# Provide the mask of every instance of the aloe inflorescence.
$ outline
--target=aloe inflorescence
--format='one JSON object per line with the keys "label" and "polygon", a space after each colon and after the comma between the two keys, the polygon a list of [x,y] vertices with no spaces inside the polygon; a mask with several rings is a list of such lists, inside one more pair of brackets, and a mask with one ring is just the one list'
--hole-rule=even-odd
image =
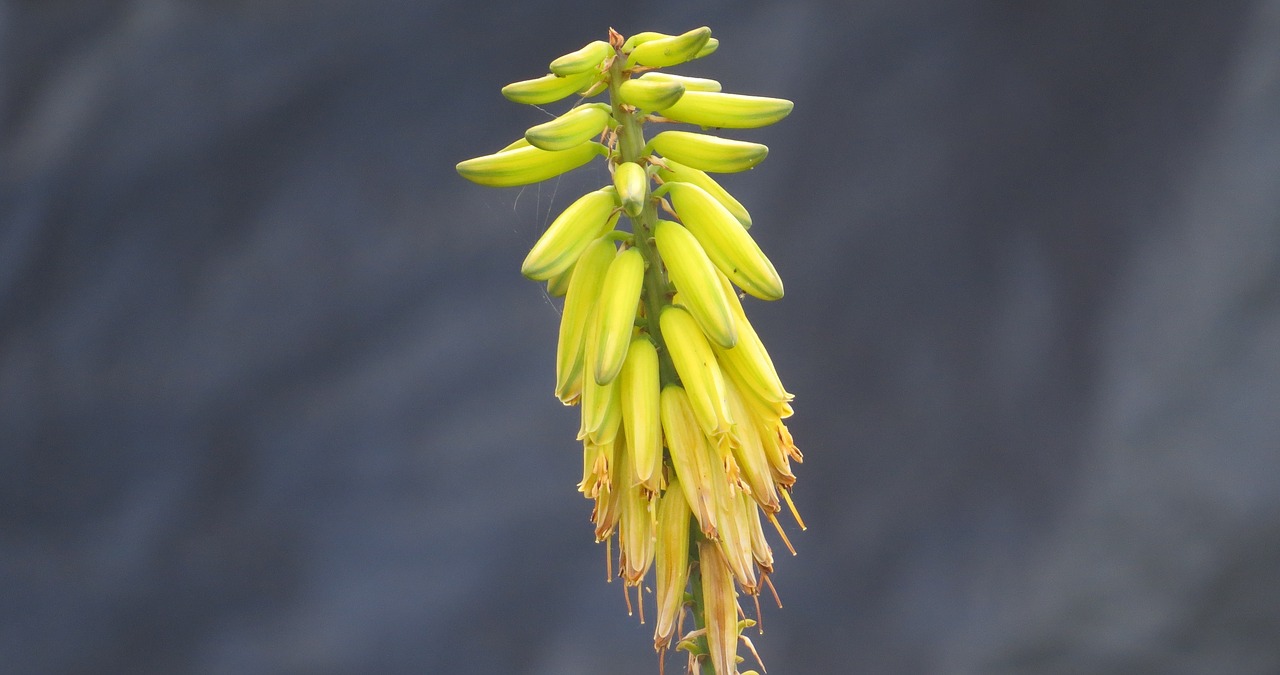
{"label": "aloe inflorescence", "polygon": [[[652,568],[656,605],[654,641],[660,656],[673,646],[689,653],[689,671],[736,675],[739,643],[755,651],[742,629],[756,622],[745,618],[739,597],[757,599],[775,564],[762,527],[762,514],[795,554],[776,516],[785,503],[800,527],[804,527],[789,495],[795,480],[790,463],[803,461],[783,420],[792,414],[791,399],[743,309],[740,292],[766,301],[782,298],[783,286],[777,271],[747,231],[753,222],[745,207],[708,174],[748,171],[767,157],[767,146],[704,133],[707,128],[757,128],[788,116],[793,104],[784,99],[723,93],[717,81],[660,71],[714,53],[719,43],[705,26],[679,35],[645,32],[625,39],[615,31],[551,62],[548,75],[507,85],[501,92],[511,101],[541,106],[572,97],[573,107],[556,118],[530,128],[522,138],[495,153],[460,162],[456,170],[470,181],[489,186],[521,186],[553,178],[603,156],[613,181],[577,199],[552,221],[525,259],[521,272],[564,298],[557,351],[555,394],[564,404],[580,406],[584,465],[579,491],[596,503],[592,515],[597,542],[618,542],[618,576],[633,589],[644,621],[644,582]],[[646,140],[646,125],[690,124],[703,131],[665,130]],[[631,231],[615,229],[624,215]],[[604,94],[608,102],[587,102]]]}

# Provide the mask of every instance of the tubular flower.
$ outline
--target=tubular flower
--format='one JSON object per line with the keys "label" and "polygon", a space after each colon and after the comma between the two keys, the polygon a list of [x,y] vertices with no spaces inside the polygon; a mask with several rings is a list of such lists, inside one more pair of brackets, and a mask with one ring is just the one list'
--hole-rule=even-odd
{"label": "tubular flower", "polygon": [[[688,652],[691,671],[738,674],[738,644],[755,651],[743,633],[739,595],[755,597],[775,567],[761,519],[768,519],[790,551],[795,552],[776,516],[784,503],[804,530],[790,495],[796,479],[790,464],[803,460],[784,421],[792,415],[791,399],[742,305],[743,294],[771,301],[783,297],[781,277],[748,232],[753,223],[744,206],[708,174],[749,170],[767,157],[767,146],[708,134],[705,130],[760,127],[782,120],[792,110],[790,100],[722,93],[718,82],[659,71],[715,53],[718,43],[706,26],[677,35],[643,32],[626,39],[615,32],[551,61],[548,74],[504,86],[503,94],[514,102],[541,106],[572,98],[565,113],[549,121],[541,119],[520,139],[497,152],[458,163],[459,174],[477,184],[500,187],[526,185],[558,176],[603,156],[612,180],[568,204],[536,241],[520,269],[526,277],[547,284],[547,295],[564,298],[557,344],[555,394],[564,405],[579,407],[583,466],[578,491],[595,504],[590,515],[597,541],[617,546],[617,574],[624,582],[629,610],[633,587],[643,623],[645,579],[654,570],[654,645],[662,656],[672,647]],[[693,124],[700,130],[665,130],[646,139],[646,124]],[[696,629],[680,636],[684,614],[692,613]],[[659,221],[660,208],[674,219]]]}

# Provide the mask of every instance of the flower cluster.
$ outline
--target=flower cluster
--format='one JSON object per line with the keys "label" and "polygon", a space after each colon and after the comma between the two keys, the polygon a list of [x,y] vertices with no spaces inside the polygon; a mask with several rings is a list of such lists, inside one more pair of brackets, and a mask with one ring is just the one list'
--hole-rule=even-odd
{"label": "flower cluster", "polygon": [[[643,622],[643,583],[652,568],[655,580],[655,648],[662,654],[673,645],[689,653],[690,671],[708,666],[719,675],[737,674],[739,641],[755,652],[741,629],[755,623],[743,617],[738,593],[757,598],[775,564],[761,521],[766,517],[794,555],[776,515],[785,503],[803,529],[789,494],[795,480],[790,463],[803,461],[783,420],[791,415],[791,399],[744,311],[739,292],[767,301],[783,297],[782,279],[747,231],[752,222],[747,210],[708,174],[749,170],[766,157],[766,146],[697,132],[668,129],[645,140],[645,124],[690,124],[705,128],[754,128],[778,122],[793,109],[790,100],[724,93],[715,81],[659,71],[712,53],[719,44],[705,27],[677,35],[641,33],[624,40],[617,32],[552,61],[548,75],[508,85],[502,93],[514,102],[543,105],[576,95],[574,107],[496,153],[458,163],[461,176],[487,186],[519,186],[554,177],[604,156],[613,182],[577,199],[554,219],[526,257],[521,272],[564,298],[557,350],[555,395],[565,404],[580,406],[584,465],[579,490],[595,504],[592,515],[597,541],[618,543],[618,574],[635,593]],[[616,229],[623,214],[631,224],[630,232]],[[686,633],[681,625],[689,613],[695,626]],[[585,102],[606,93],[609,102]]]}

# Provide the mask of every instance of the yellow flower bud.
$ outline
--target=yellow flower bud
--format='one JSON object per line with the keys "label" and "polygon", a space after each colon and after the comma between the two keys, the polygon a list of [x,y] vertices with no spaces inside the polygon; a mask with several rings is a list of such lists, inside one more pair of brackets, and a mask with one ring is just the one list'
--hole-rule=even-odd
{"label": "yellow flower bud", "polygon": [[730,446],[744,480],[749,487],[753,498],[765,509],[771,512],[778,512],[780,506],[771,471],[770,463],[760,436],[757,419],[749,409],[737,387],[731,379],[726,379],[726,395],[732,415],[737,422],[735,441]]}
{"label": "yellow flower bud", "polygon": [[[631,480],[619,488],[621,492],[619,543],[621,548],[622,576],[628,586],[638,586],[653,562],[656,518],[652,500],[642,486]],[[619,434],[615,446],[619,462],[623,466],[631,465],[630,452],[624,434]]]}
{"label": "yellow flower bud", "polygon": [[578,403],[583,386],[585,336],[587,332],[588,323],[599,294],[599,288],[610,263],[616,255],[616,245],[607,239],[602,238],[590,243],[573,268],[568,283],[558,337],[556,371],[557,376],[556,395],[566,406]]}
{"label": "yellow flower bud", "polygon": [[660,406],[660,416],[668,450],[671,457],[675,475],[688,503],[697,519],[704,535],[713,539],[718,536],[715,518],[715,490],[712,485],[712,453],[697,421],[685,390],[677,385],[668,385],[661,391]]}
{"label": "yellow flower bud", "polygon": [[754,505],[736,485],[730,483],[725,472],[721,471],[720,475],[711,482],[715,488],[716,504],[716,521],[718,525],[719,540],[718,544],[726,562],[743,591],[749,595],[755,595],[758,591],[758,583],[755,571],[750,522],[751,515],[744,506],[754,509]]}
{"label": "yellow flower bud", "polygon": [[601,385],[589,374],[592,361],[599,346],[599,302],[588,315],[584,346],[584,372],[581,399],[581,424],[578,439],[589,439],[596,443],[602,444],[611,442],[616,434],[621,424],[621,403],[619,386],[615,379]]}
{"label": "yellow flower bud", "polygon": [[661,650],[666,648],[675,630],[680,609],[683,605],[689,565],[689,526],[691,514],[688,503],[676,477],[671,477],[668,488],[659,499],[655,557],[656,599],[658,610],[654,633],[655,649]]}
{"label": "yellow flower bud", "polygon": [[660,418],[660,392],[659,359],[656,349],[647,336],[641,336],[634,339],[628,349],[618,381],[619,385],[623,423],[631,454],[635,480],[651,493],[656,493],[661,487],[662,448]]}
{"label": "yellow flower bud", "polygon": [[687,394],[698,421],[705,434],[717,440],[731,431],[733,420],[725,403],[723,378],[711,347],[695,320],[684,308],[670,305],[661,311],[660,328],[673,363]]}

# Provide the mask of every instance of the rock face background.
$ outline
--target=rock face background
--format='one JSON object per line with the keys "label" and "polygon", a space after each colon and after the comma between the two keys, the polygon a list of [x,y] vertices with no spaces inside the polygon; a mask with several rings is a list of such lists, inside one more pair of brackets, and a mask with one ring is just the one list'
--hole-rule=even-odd
{"label": "rock face background", "polygon": [[772,673],[1265,674],[1280,672],[1280,45],[1280,2],[723,2],[140,1],[0,3],[0,659],[8,673],[656,673],[649,629],[625,615],[620,584],[608,585],[579,494],[575,415],[551,396],[557,309],[517,268],[550,215],[602,179],[602,171],[522,190],[472,187],[453,173],[456,161],[501,147],[546,115],[502,100],[497,90],[614,26],[625,33],[713,26],[721,52],[684,71],[721,79],[728,90],[790,97],[796,112],[779,126],[735,135],[768,143],[774,151],[760,169],[724,180],[756,216],[753,232],[787,281],[787,299],[747,307],[797,401],[792,428],[806,456],[795,495],[810,526],[774,577],[787,607],[765,609],[765,635],[753,637]]}

